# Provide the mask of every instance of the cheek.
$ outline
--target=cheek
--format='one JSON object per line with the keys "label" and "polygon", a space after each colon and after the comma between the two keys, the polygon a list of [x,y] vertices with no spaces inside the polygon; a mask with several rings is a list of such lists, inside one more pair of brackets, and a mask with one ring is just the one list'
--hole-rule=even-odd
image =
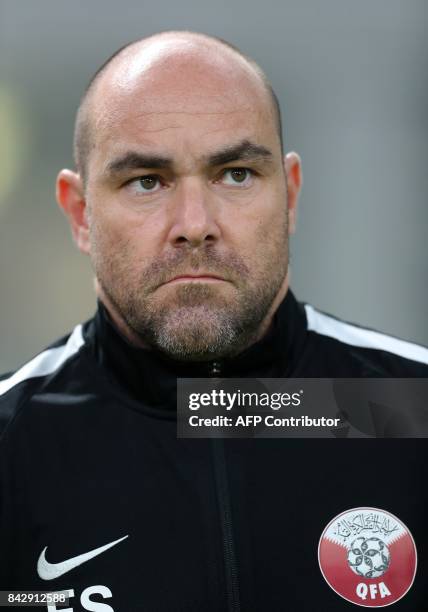
{"label": "cheek", "polygon": [[288,235],[288,217],[286,192],[279,184],[272,194],[270,198],[266,199],[263,204],[263,213],[260,217],[259,234],[260,239],[269,242],[286,242]]}
{"label": "cheek", "polygon": [[282,205],[273,207],[268,205],[258,207],[258,208],[233,220],[230,224],[230,228],[237,228],[236,236],[241,248],[253,259],[260,257],[260,253],[265,249],[270,250],[274,244],[277,249],[281,244],[287,243],[288,229],[287,213],[285,204],[280,204]]}
{"label": "cheek", "polygon": [[124,269],[128,267],[128,262],[131,257],[131,242],[127,234],[119,224],[113,223],[108,219],[101,217],[95,217],[91,221],[90,226],[91,258],[93,266],[98,277],[101,277],[104,281],[108,278],[115,278],[119,275],[123,275]]}
{"label": "cheek", "polygon": [[274,273],[283,274],[287,267],[288,263],[288,233],[287,212],[284,204],[281,208],[272,209],[269,214],[260,215],[252,231],[252,239],[247,245],[247,252],[256,276],[269,276]]}
{"label": "cheek", "polygon": [[110,246],[113,252],[117,252],[125,244],[135,252],[146,253],[155,252],[165,232],[165,220],[161,210],[144,210],[140,207],[131,208],[122,205],[120,198],[100,197],[96,201],[104,203],[93,210],[93,234],[97,241]]}
{"label": "cheek", "polygon": [[124,215],[93,215],[90,225],[91,248],[98,256],[111,260],[111,259],[128,257],[130,253],[145,244],[145,240],[140,237],[140,231],[138,227],[135,223],[127,219]]}

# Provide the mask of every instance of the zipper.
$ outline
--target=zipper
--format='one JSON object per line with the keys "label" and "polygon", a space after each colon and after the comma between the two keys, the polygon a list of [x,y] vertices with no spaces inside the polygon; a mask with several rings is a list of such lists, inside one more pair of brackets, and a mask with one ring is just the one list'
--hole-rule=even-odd
{"label": "zipper", "polygon": [[241,608],[240,603],[238,572],[233,533],[232,517],[224,448],[224,443],[223,439],[212,439],[216,485],[220,513],[223,538],[223,552],[224,556],[226,584],[228,608],[228,612],[240,612]]}
{"label": "zipper", "polygon": [[[229,488],[226,465],[226,461],[224,445],[224,439],[211,439],[213,453],[215,478],[223,541],[223,552],[225,567],[225,573],[227,597],[227,604],[228,612],[241,612],[238,574],[238,570],[233,533],[233,527]],[[215,361],[210,364],[210,377],[216,377],[220,376],[222,368],[220,362]]]}

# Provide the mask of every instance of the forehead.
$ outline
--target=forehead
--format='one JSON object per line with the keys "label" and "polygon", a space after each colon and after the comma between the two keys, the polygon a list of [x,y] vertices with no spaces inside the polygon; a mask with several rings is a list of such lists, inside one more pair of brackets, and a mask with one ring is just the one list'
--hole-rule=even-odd
{"label": "forehead", "polygon": [[129,144],[136,145],[191,147],[200,150],[232,139],[236,141],[242,138],[273,140],[276,135],[274,115],[270,99],[259,78],[249,74],[248,69],[223,63],[213,65],[209,62],[179,56],[168,62],[163,61],[138,73],[133,65],[127,65],[109,75],[100,84],[92,101],[92,124],[94,128],[93,144],[96,154],[106,155],[108,150],[121,148]]}

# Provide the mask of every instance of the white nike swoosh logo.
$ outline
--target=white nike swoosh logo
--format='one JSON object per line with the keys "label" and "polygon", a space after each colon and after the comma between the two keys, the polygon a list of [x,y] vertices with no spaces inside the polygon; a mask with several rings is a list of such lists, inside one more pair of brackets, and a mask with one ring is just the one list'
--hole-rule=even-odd
{"label": "white nike swoosh logo", "polygon": [[39,557],[37,565],[37,572],[40,578],[44,580],[52,580],[59,577],[80,565],[99,555],[128,537],[127,535],[119,539],[105,545],[59,563],[51,564],[46,559],[46,554],[47,546],[43,549]]}

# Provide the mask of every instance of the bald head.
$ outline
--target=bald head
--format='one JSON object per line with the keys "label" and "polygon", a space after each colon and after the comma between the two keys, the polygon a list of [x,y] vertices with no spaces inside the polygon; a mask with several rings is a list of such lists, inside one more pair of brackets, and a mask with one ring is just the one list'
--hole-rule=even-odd
{"label": "bald head", "polygon": [[[115,116],[120,108],[124,108],[143,93],[145,101],[145,113],[150,112],[150,99],[154,99],[152,113],[160,111],[157,101],[161,95],[167,113],[170,93],[174,89],[174,111],[196,114],[204,110],[206,96],[219,98],[219,112],[238,101],[242,105],[243,97],[247,96],[249,104],[253,104],[255,99],[264,105],[274,124],[282,149],[282,134],[280,108],[277,98],[265,74],[255,62],[228,43],[218,38],[191,32],[164,32],[128,44],[117,51],[99,68],[90,81],[79,106],[76,120],[74,138],[74,155],[76,168],[86,183],[90,154],[96,143],[96,136],[99,126]],[[177,92],[180,96],[181,108],[177,108]],[[191,90],[192,102],[187,97]],[[151,96],[156,90],[156,96]]]}

